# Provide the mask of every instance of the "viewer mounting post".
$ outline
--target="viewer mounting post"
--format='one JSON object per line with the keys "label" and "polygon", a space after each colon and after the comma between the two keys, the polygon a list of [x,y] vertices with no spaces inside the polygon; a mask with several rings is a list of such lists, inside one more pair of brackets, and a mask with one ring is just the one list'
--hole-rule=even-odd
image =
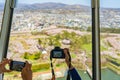
{"label": "viewer mounting post", "polygon": [[91,80],[101,80],[101,64],[100,49],[100,24],[99,20],[100,22],[99,11],[100,5],[99,0],[92,0],[92,66],[93,78],[92,76],[93,79]]}
{"label": "viewer mounting post", "polygon": [[[2,21],[2,25],[1,28],[2,26],[1,30],[0,41],[0,60],[1,62],[3,58],[6,58],[8,47],[9,42],[9,38],[10,34],[12,21],[14,9],[16,5],[17,0],[6,0],[4,8],[4,12]],[[0,80],[3,80],[3,76],[1,74],[0,76]]]}

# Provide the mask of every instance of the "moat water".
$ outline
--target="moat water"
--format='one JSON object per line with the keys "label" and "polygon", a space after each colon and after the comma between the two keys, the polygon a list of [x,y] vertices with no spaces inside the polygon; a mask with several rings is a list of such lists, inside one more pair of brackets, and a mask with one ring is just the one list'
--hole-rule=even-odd
{"label": "moat water", "polygon": [[[120,75],[119,75],[115,72],[109,69],[103,69],[102,72],[101,76],[101,80],[120,80]],[[82,80],[91,80],[88,74],[84,71],[79,71],[80,77],[81,75]],[[56,79],[59,80],[66,80],[66,78],[59,78],[61,79]]]}

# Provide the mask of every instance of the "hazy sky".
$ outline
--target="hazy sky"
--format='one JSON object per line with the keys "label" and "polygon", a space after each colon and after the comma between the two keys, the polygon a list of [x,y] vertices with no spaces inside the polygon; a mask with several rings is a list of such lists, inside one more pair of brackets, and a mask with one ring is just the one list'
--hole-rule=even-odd
{"label": "hazy sky", "polygon": [[88,5],[89,3],[89,6],[91,1],[89,0],[25,0],[29,2],[29,3],[33,2],[31,3],[41,2],[39,3],[48,2],[58,2],[68,4],[82,4],[86,5],[87,4]]}
{"label": "hazy sky", "polygon": [[[91,3],[91,0],[18,0],[18,3],[30,3],[28,4],[38,3],[51,2],[58,2],[68,4],[76,4],[89,5],[90,7]],[[120,8],[120,0],[101,0],[100,3],[101,7],[107,7],[116,8]],[[6,0],[0,0],[0,2],[4,2]]]}

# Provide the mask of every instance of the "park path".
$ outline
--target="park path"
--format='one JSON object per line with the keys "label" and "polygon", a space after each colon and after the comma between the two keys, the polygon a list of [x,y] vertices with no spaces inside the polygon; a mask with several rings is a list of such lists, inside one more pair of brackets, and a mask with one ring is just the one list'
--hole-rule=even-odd
{"label": "park path", "polygon": [[[117,40],[118,37],[110,37],[106,38],[106,39],[113,48],[117,50],[120,50],[120,41]],[[119,36],[119,38],[120,38],[120,37]]]}

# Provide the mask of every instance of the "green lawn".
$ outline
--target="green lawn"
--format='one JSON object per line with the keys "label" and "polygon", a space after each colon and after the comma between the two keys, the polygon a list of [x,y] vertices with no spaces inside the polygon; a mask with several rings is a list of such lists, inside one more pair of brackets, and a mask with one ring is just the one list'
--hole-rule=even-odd
{"label": "green lawn", "polygon": [[[90,44],[84,44],[82,47],[82,49],[86,50],[87,52],[91,52],[92,50],[92,43],[88,43]],[[103,46],[102,45],[100,49],[102,50],[100,51],[104,51],[108,49]]]}

